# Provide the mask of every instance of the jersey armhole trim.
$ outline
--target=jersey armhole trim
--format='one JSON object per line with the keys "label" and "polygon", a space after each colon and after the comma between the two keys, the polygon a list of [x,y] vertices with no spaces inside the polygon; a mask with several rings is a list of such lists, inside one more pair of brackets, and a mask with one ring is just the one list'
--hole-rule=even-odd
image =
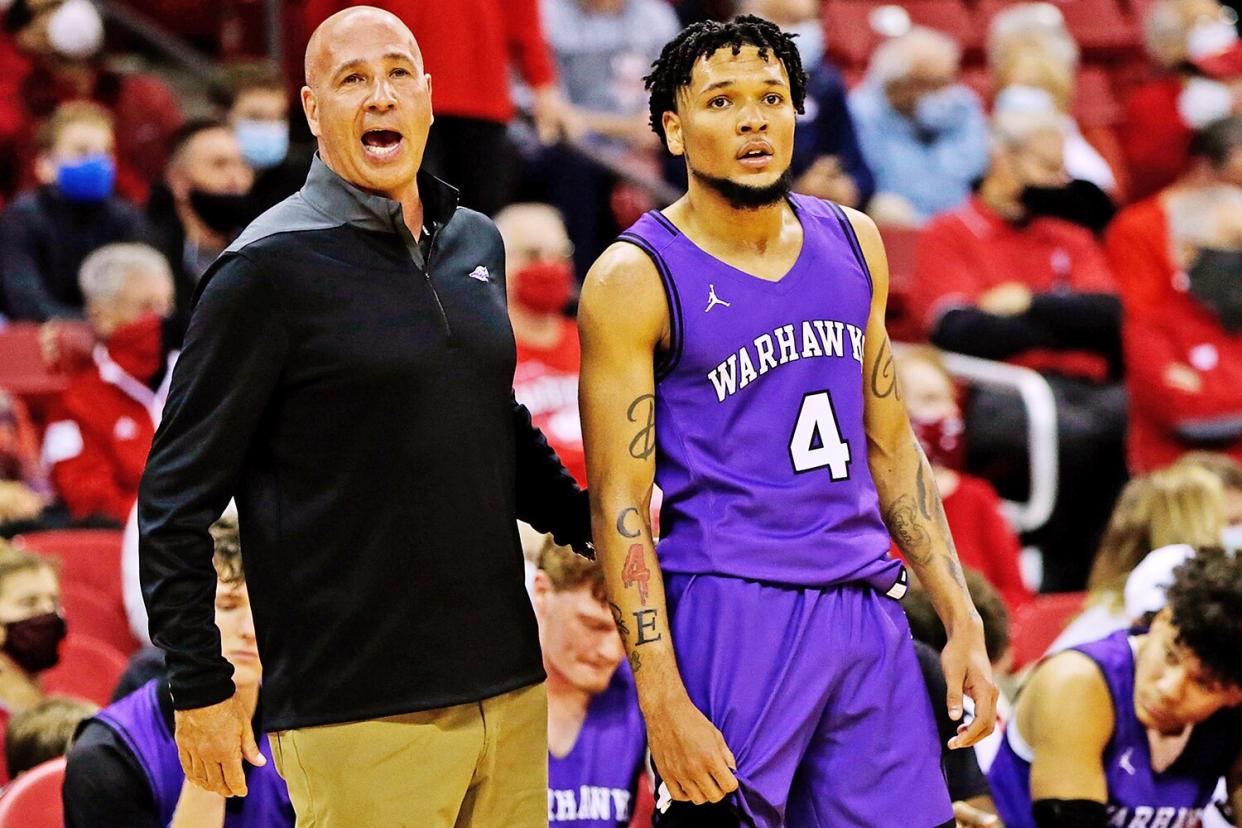
{"label": "jersey armhole trim", "polygon": [[684,328],[682,308],[676,286],[662,256],[647,240],[636,234],[626,232],[619,235],[618,240],[633,244],[645,253],[653,261],[659,274],[670,314],[670,347],[668,351],[657,355],[655,362],[655,379],[658,383],[674,371],[681,359],[684,340]]}
{"label": "jersey armhole trim", "polygon": [[833,201],[823,200],[837,218],[848,243],[868,281],[869,286],[874,294],[874,283],[870,269],[855,230],[852,224],[842,208]]}

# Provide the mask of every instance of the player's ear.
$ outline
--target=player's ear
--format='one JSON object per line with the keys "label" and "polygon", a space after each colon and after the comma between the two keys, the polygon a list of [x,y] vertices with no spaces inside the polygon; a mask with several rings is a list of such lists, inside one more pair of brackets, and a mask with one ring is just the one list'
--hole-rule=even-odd
{"label": "player's ear", "polygon": [[666,110],[662,116],[662,125],[665,133],[667,146],[670,153],[675,156],[684,156],[684,142],[682,134],[680,119],[676,113]]}

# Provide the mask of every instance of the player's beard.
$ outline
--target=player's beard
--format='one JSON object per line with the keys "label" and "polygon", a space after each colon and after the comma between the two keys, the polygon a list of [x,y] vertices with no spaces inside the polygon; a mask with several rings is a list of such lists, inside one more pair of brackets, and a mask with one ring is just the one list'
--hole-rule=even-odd
{"label": "player's beard", "polygon": [[775,204],[787,196],[792,186],[792,171],[788,168],[771,184],[760,186],[742,184],[727,178],[711,176],[694,169],[693,165],[688,165],[691,173],[696,180],[713,190],[726,199],[733,208],[743,210],[755,210]]}

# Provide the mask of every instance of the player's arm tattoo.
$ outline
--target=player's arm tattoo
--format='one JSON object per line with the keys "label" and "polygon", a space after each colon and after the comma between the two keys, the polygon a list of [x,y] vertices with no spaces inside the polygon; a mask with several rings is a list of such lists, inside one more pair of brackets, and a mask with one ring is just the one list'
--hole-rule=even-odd
{"label": "player's arm tattoo", "polygon": [[920,462],[916,481],[917,485],[918,503],[920,513],[925,520],[932,520],[931,510],[929,506],[928,486],[925,477],[925,472],[928,464]]}
{"label": "player's arm tattoo", "polygon": [[921,565],[929,563],[932,559],[932,541],[919,514],[913,498],[907,494],[902,494],[885,511],[883,515],[884,522],[902,550],[916,563]]}
{"label": "player's arm tattoo", "polygon": [[628,518],[632,513],[637,519],[639,515],[638,509],[634,507],[627,507],[618,514],[616,525],[618,533],[623,537],[632,539],[641,537],[641,532],[638,530],[629,529],[626,524]]}
{"label": "player's arm tattoo", "polygon": [[628,639],[630,635],[630,631],[624,617],[622,609],[615,603],[609,602],[609,607],[619,632],[623,639]]}
{"label": "player's arm tattoo", "polygon": [[655,407],[655,398],[653,394],[644,394],[634,399],[627,408],[627,420],[640,426],[631,440],[628,449],[631,457],[638,460],[648,460],[655,451],[654,429]]}
{"label": "player's arm tattoo", "polygon": [[659,615],[658,610],[651,608],[637,611],[633,613],[636,622],[637,636],[635,647],[661,640],[662,633],[657,632],[657,624]]}
{"label": "player's arm tattoo", "polygon": [[632,672],[635,673],[639,672],[641,665],[641,657],[637,650],[633,650],[628,654],[628,659]]}
{"label": "player's arm tattoo", "polygon": [[872,367],[871,378],[871,391],[878,398],[883,399],[895,394],[897,399],[901,400],[901,395],[897,380],[893,354],[889,340],[886,336],[881,344],[880,351]]}

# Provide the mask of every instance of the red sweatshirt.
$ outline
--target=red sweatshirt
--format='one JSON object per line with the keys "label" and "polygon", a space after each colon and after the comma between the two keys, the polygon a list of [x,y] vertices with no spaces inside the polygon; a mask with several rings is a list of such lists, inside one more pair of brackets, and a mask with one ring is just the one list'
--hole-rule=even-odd
{"label": "red sweatshirt", "polygon": [[565,319],[563,336],[559,344],[551,349],[537,349],[523,343],[517,342],[517,365],[514,378],[514,388],[516,399],[530,410],[532,421],[543,433],[563,463],[583,488],[587,485],[585,461],[577,396],[580,355],[580,346],[576,322]]}

